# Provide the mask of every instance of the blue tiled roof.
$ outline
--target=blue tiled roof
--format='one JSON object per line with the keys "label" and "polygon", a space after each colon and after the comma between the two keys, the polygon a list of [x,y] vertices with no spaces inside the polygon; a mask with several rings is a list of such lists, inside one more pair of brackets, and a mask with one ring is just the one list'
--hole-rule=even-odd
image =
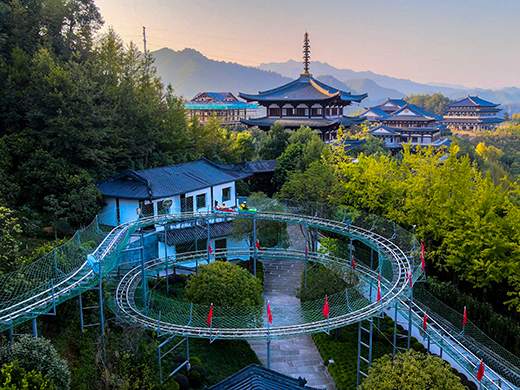
{"label": "blue tiled roof", "polygon": [[380,125],[368,131],[368,133],[372,134],[376,133],[380,134],[385,133],[383,134],[399,135],[399,133],[398,129],[384,125]]}
{"label": "blue tiled roof", "polygon": [[104,196],[134,199],[158,199],[178,195],[197,190],[246,178],[251,174],[239,170],[233,171],[224,169],[206,159],[202,158],[194,162],[139,171],[127,170],[118,175],[98,183],[97,187]]}
{"label": "blue tiled roof", "polygon": [[216,385],[210,387],[208,390],[319,390],[312,387],[302,385],[299,380],[258,365],[252,364],[239,371]]}
{"label": "blue tiled roof", "polygon": [[500,104],[495,104],[488,101],[482,99],[477,96],[468,96],[468,97],[451,104],[448,105],[448,107],[472,107],[476,106],[489,107],[496,107]]}
{"label": "blue tiled roof", "polygon": [[339,100],[349,104],[354,101],[359,102],[368,96],[367,94],[357,95],[353,95],[349,92],[339,90],[329,86],[309,76],[303,76],[284,85],[270,90],[260,92],[256,95],[240,93],[238,95],[248,101],[269,102],[280,102],[284,101],[291,102],[314,102],[332,100]]}
{"label": "blue tiled roof", "polygon": [[387,115],[387,113],[378,107],[372,107],[367,109],[365,109],[367,110],[358,116],[361,117],[366,117],[366,114],[370,112],[371,112],[378,116],[382,117]]}
{"label": "blue tiled roof", "polygon": [[[408,119],[408,120],[429,121],[433,121],[441,118],[439,118],[419,108],[412,104],[407,104],[398,110],[391,113],[384,117],[378,118],[379,121],[399,120],[403,120]],[[411,114],[407,115],[406,109]]]}

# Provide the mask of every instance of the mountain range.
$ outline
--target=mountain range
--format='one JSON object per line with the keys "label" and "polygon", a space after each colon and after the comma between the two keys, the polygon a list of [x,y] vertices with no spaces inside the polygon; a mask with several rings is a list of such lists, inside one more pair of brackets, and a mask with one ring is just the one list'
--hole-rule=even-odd
{"label": "mountain range", "polygon": [[[293,60],[282,63],[264,63],[256,67],[251,67],[229,62],[211,60],[196,50],[187,48],[180,51],[164,48],[150,53],[154,56],[157,73],[165,84],[171,84],[176,94],[189,100],[200,92],[210,92],[255,93],[277,87],[299,77],[302,70],[302,64]],[[370,71],[358,72],[348,69],[338,69],[324,62],[314,61],[310,63],[310,70],[314,77],[330,86],[357,94],[368,93],[368,98],[361,103],[362,108],[379,104],[388,98],[402,98],[411,94],[431,94],[439,92],[452,99],[458,99],[471,95],[477,95],[486,100],[496,103],[501,103],[501,108],[510,113],[520,112],[520,88],[514,87],[499,89],[471,89],[458,85],[436,84],[438,85],[422,84],[409,80],[376,74]],[[351,108],[356,112],[361,106]]]}

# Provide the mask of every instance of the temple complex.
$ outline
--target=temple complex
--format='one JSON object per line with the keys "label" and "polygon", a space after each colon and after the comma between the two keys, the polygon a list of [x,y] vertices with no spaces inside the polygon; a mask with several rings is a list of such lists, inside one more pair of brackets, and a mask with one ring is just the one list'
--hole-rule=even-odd
{"label": "temple complex", "polygon": [[256,126],[266,131],[277,122],[281,123],[286,129],[297,129],[304,125],[317,131],[325,142],[329,142],[335,138],[336,132],[340,125],[345,127],[362,122],[362,119],[350,117],[343,115],[343,107],[350,105],[354,102],[361,102],[368,94],[356,95],[333,88],[317,80],[309,73],[310,49],[308,34],[305,32],[303,51],[303,72],[299,78],[279,87],[254,94],[239,93],[239,96],[248,102],[256,102],[261,106],[266,107],[267,116],[240,120],[247,126]]}
{"label": "temple complex", "polygon": [[259,107],[254,104],[249,104],[239,100],[230,92],[201,92],[191,100],[185,103],[185,107],[187,111],[190,120],[197,116],[201,124],[205,124],[209,122],[210,118],[215,117],[220,118],[223,125],[234,124],[239,124],[241,119],[256,114]]}
{"label": "temple complex", "polygon": [[484,130],[494,130],[496,127],[504,121],[496,115],[502,110],[497,107],[501,104],[495,104],[482,99],[477,96],[468,96],[468,97],[447,106],[442,122],[451,129],[461,131]]}
{"label": "temple complex", "polygon": [[441,136],[441,131],[447,127],[438,122],[441,118],[433,115],[401,99],[389,99],[380,105],[369,108],[363,113],[359,115],[359,118],[370,121],[374,126],[367,132],[384,141],[386,146],[392,150],[397,151],[401,149],[403,144],[409,143],[413,145],[440,147],[447,144],[447,140]]}

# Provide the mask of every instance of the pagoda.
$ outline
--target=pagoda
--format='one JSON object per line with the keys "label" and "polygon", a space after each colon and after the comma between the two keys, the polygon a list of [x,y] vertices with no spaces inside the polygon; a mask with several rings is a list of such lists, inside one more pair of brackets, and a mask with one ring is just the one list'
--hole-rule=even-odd
{"label": "pagoda", "polygon": [[475,96],[469,96],[452,104],[447,105],[442,121],[445,125],[454,130],[464,131],[481,130],[494,130],[503,120],[496,115],[502,110],[497,107],[501,104],[495,104]]}
{"label": "pagoda", "polygon": [[389,99],[382,104],[367,109],[358,117],[370,121],[373,127],[367,132],[375,137],[384,141],[386,146],[394,152],[398,152],[402,148],[402,144],[408,143],[414,146],[427,146],[438,147],[448,145],[447,139],[441,136],[441,131],[447,127],[443,124],[439,123],[440,117],[431,114],[401,99]]}
{"label": "pagoda", "polygon": [[297,129],[304,125],[317,131],[325,142],[329,142],[333,140],[340,125],[346,127],[362,122],[362,120],[343,115],[343,108],[355,102],[360,102],[367,97],[367,94],[357,95],[331,87],[317,80],[309,73],[310,53],[310,42],[307,31],[304,36],[303,55],[303,72],[299,78],[279,87],[254,94],[239,93],[239,97],[249,102],[255,102],[259,105],[265,107],[267,112],[267,116],[240,120],[246,126],[256,126],[264,130],[268,130],[277,122],[281,124],[287,129]]}

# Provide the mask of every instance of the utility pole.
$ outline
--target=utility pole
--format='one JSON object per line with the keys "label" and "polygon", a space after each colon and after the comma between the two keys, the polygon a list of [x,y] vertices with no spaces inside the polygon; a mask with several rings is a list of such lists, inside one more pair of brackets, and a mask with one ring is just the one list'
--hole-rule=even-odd
{"label": "utility pole", "polygon": [[146,37],[146,28],[147,27],[143,26],[143,38],[144,46],[144,50],[145,58],[147,53],[146,42],[147,44]]}

